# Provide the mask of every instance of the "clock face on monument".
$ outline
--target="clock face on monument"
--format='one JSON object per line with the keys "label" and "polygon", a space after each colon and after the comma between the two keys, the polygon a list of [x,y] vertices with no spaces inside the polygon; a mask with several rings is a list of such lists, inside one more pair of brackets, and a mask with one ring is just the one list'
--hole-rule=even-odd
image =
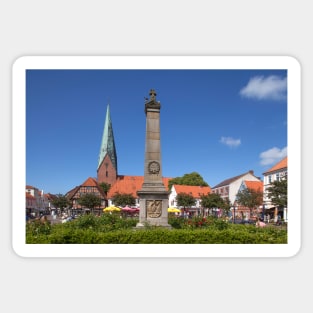
{"label": "clock face on monument", "polygon": [[149,163],[148,166],[149,173],[154,174],[158,174],[160,171],[160,165],[157,161],[153,161]]}

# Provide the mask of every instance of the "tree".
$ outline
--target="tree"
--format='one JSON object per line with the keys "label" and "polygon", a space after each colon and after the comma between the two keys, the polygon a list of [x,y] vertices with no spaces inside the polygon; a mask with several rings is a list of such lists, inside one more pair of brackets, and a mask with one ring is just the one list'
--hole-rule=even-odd
{"label": "tree", "polygon": [[287,177],[284,177],[282,180],[278,181],[279,180],[274,181],[268,189],[267,188],[268,194],[268,198],[270,198],[272,203],[277,206],[281,208],[287,208],[288,200],[287,193],[288,189],[287,182]]}
{"label": "tree", "polygon": [[171,189],[171,187],[176,184],[176,185],[180,185],[199,186],[207,186],[209,185],[205,182],[200,174],[196,172],[191,172],[193,173],[185,174],[181,177],[172,178],[174,179],[169,180],[168,187],[170,191]]}
{"label": "tree", "polygon": [[192,195],[185,193],[178,193],[176,197],[177,204],[178,206],[182,206],[184,209],[184,211],[186,207],[190,207],[195,205],[196,204],[196,200]]}
{"label": "tree", "polygon": [[218,208],[222,206],[224,202],[220,195],[216,193],[209,193],[211,194],[203,195],[201,197],[201,205],[206,208]]}
{"label": "tree", "polygon": [[70,201],[65,195],[61,194],[58,194],[54,196],[51,202],[55,208],[59,208],[62,213],[66,207],[70,206],[71,202]]}
{"label": "tree", "polygon": [[222,208],[222,209],[226,207],[224,201],[220,195],[215,193],[209,193],[211,194],[203,195],[201,197],[201,206],[204,208],[212,209],[217,208]]}
{"label": "tree", "polygon": [[237,193],[236,198],[237,203],[250,209],[250,215],[251,217],[252,210],[255,209],[263,203],[263,192],[259,190],[254,190],[249,188],[245,188]]}
{"label": "tree", "polygon": [[93,193],[84,193],[78,200],[78,202],[81,206],[92,209],[92,210],[96,207],[100,207],[101,205],[101,198],[100,198],[96,195]]}
{"label": "tree", "polygon": [[110,189],[111,188],[111,184],[110,184],[103,182],[99,184],[102,189],[107,196],[107,193]]}
{"label": "tree", "polygon": [[132,194],[120,193],[115,193],[113,197],[112,198],[112,202],[117,206],[121,206],[123,207],[127,205],[132,206],[130,205],[135,205],[136,202],[134,196],[133,198]]}
{"label": "tree", "polygon": [[225,216],[229,216],[230,209],[232,205],[231,206],[231,201],[228,199],[230,198],[227,198],[223,199],[223,201],[224,203],[222,209],[223,207],[223,211]]}

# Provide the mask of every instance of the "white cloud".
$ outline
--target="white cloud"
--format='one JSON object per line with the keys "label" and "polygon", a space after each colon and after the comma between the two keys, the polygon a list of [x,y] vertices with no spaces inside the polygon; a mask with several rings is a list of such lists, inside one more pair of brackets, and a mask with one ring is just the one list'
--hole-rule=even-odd
{"label": "white cloud", "polygon": [[239,139],[235,139],[231,137],[221,137],[220,142],[230,147],[236,147],[240,145],[241,144],[241,140]]}
{"label": "white cloud", "polygon": [[287,156],[287,147],[280,149],[276,147],[274,147],[270,149],[261,153],[260,155],[261,161],[260,160],[261,165],[269,165],[274,164],[278,162],[282,159]]}
{"label": "white cloud", "polygon": [[266,77],[262,76],[258,76],[251,78],[246,86],[240,90],[240,94],[244,97],[250,98],[254,98],[260,100],[279,100],[286,99],[287,83],[287,78],[282,78],[274,75]]}

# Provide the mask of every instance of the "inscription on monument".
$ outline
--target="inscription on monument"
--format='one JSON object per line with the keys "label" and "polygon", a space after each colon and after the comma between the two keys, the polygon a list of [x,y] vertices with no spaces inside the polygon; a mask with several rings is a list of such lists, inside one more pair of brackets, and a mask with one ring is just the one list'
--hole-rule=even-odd
{"label": "inscription on monument", "polygon": [[162,200],[147,200],[146,202],[147,216],[151,218],[157,218],[161,216],[162,212]]}

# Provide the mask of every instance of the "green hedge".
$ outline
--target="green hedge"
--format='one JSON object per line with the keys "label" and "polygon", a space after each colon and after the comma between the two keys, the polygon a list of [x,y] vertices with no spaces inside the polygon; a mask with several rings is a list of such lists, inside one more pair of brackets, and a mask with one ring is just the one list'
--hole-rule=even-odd
{"label": "green hedge", "polygon": [[146,229],[135,229],[134,227],[139,220],[133,219],[122,219],[118,216],[110,215],[106,215],[99,218],[90,215],[64,224],[58,224],[54,225],[37,223],[28,223],[26,229],[26,243],[29,244],[287,244],[287,230],[275,227],[257,228],[253,225],[235,225],[226,223],[221,220],[213,220],[207,223],[196,226],[193,224],[184,224],[184,221],[175,228],[169,229],[148,226]]}

